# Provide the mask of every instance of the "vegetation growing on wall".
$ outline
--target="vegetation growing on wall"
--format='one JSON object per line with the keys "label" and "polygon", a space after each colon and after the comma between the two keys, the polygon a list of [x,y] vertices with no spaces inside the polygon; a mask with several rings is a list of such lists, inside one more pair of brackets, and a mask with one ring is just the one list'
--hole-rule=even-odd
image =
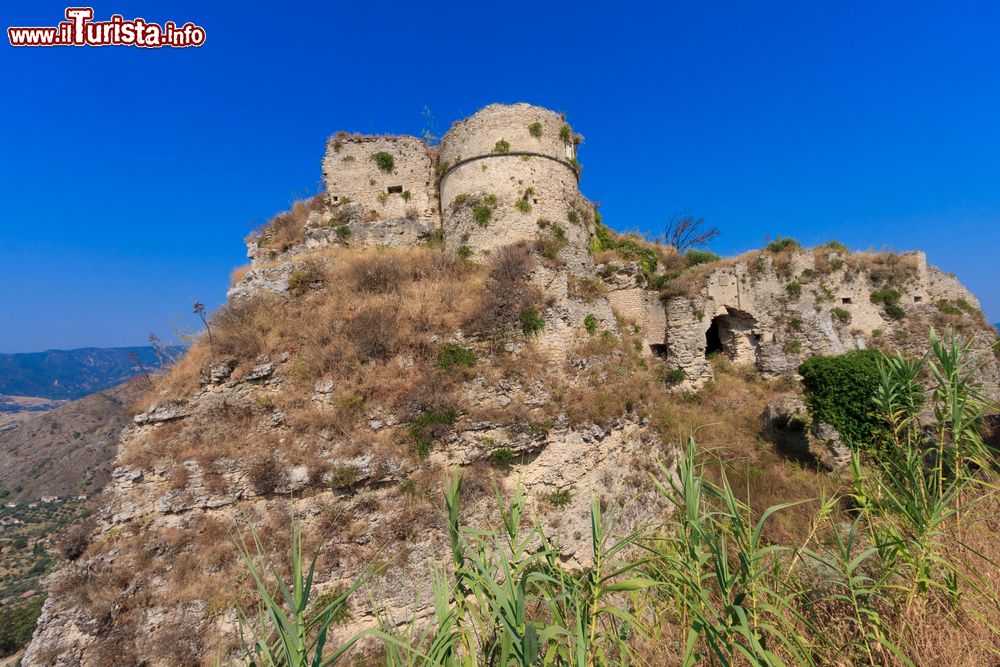
{"label": "vegetation growing on wall", "polygon": [[380,170],[387,173],[392,173],[394,169],[394,158],[390,153],[383,151],[379,151],[372,154],[371,158]]}
{"label": "vegetation growing on wall", "polygon": [[873,400],[879,379],[879,360],[882,354],[874,350],[856,350],[837,356],[817,356],[807,360],[798,369],[805,390],[806,400],[812,413],[820,419],[836,428],[849,446],[866,453],[882,453],[887,441],[885,429],[881,419],[876,415]]}

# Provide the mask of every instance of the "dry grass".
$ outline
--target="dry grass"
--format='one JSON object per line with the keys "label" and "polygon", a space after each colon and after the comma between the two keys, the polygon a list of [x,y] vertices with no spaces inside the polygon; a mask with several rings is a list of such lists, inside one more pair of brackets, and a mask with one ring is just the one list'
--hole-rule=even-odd
{"label": "dry grass", "polygon": [[305,225],[310,214],[314,212],[322,212],[326,207],[326,195],[322,193],[309,198],[296,201],[290,210],[277,215],[256,231],[248,238],[248,242],[255,240],[259,247],[265,247],[282,253],[292,246],[303,242],[305,234]]}
{"label": "dry grass", "polygon": [[896,287],[902,287],[917,277],[917,258],[913,255],[903,255],[886,252],[854,252],[845,259],[848,270],[857,273],[867,273],[870,283],[877,286],[890,285]]}
{"label": "dry grass", "polygon": [[252,268],[253,268],[251,264],[247,264],[233,269],[230,276],[230,287],[234,286],[243,280]]}
{"label": "dry grass", "polygon": [[[147,397],[148,401],[182,400],[198,391],[200,372],[211,360],[236,359],[235,378],[257,363],[258,354],[276,358],[287,351],[290,360],[278,370],[285,381],[281,391],[272,395],[255,386],[252,396],[234,398],[220,406],[201,401],[205,415],[155,428],[123,458],[136,465],[149,465],[153,460],[176,461],[191,458],[206,466],[225,456],[252,458],[254,452],[278,447],[290,464],[314,464],[319,445],[315,435],[324,430],[353,439],[366,411],[377,407],[396,414],[402,422],[430,406],[452,403],[451,394],[464,377],[434,368],[439,345],[432,338],[447,339],[473,320],[482,321],[484,272],[479,267],[452,259],[433,249],[365,250],[334,248],[306,259],[314,287],[286,296],[265,293],[228,303],[211,317],[212,346],[205,334]],[[278,444],[264,425],[277,410],[283,412],[290,432],[301,437]],[[322,378],[334,379],[337,385],[329,406],[320,406],[311,400],[314,382]],[[517,261],[501,251],[495,279],[521,281]]]}

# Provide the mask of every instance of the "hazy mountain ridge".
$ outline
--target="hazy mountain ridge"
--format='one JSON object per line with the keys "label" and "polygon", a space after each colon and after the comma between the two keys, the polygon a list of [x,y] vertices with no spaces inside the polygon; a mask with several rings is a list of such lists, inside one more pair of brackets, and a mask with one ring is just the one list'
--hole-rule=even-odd
{"label": "hazy mountain ridge", "polygon": [[[83,348],[68,350],[51,350],[33,353],[0,354],[0,395],[37,397],[60,400],[74,400],[102,390],[116,386],[143,372],[143,368],[150,372],[160,369],[160,361],[155,350],[149,346],[113,348]],[[181,348],[171,348],[166,351],[171,354],[179,354]],[[4,411],[4,403],[0,401],[0,411]],[[133,358],[134,354],[138,359],[138,364]]]}

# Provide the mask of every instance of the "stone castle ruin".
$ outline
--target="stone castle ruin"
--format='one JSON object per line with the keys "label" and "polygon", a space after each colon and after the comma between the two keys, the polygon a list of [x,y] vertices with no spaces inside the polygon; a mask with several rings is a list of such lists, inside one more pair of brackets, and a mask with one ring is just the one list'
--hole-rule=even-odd
{"label": "stone castle ruin", "polygon": [[[665,277],[662,266],[648,276],[636,262],[616,260],[595,261],[595,237],[598,226],[594,207],[579,191],[578,137],[560,113],[524,103],[510,105],[493,104],[454,124],[435,147],[413,136],[371,136],[339,132],[329,140],[322,168],[327,209],[311,213],[302,252],[332,243],[383,246],[411,246],[438,238],[449,251],[481,259],[503,245],[521,242],[549,245],[556,262],[539,266],[533,278],[550,303],[540,344],[557,357],[563,356],[587,315],[594,315],[602,330],[617,332],[624,323],[640,333],[644,354],[665,358],[671,366],[678,390],[698,389],[713,377],[707,356],[722,352],[736,364],[754,366],[768,378],[793,372],[810,355],[839,353],[876,344],[900,346],[920,327],[933,325],[944,304],[959,304],[971,313],[979,313],[979,302],[955,278],[928,265],[924,253],[851,255],[842,245],[813,251],[755,252],[706,266],[681,294],[651,288],[652,279]],[[234,293],[258,282],[280,291],[289,268],[275,274],[273,251],[266,258],[252,241],[249,255],[256,261],[247,286],[236,286]],[[596,279],[600,281],[599,298],[574,298],[574,282]],[[877,294],[888,288],[898,293],[897,316],[889,317]],[[992,343],[987,326],[981,332],[985,347]]]}
{"label": "stone castle ruin", "polygon": [[[381,612],[359,603],[336,629],[338,641],[388,620],[433,613],[431,582],[451,539],[437,513],[444,471],[463,470],[462,520],[477,528],[495,522],[495,491],[523,489],[533,515],[573,569],[592,565],[591,502],[599,497],[623,535],[669,510],[647,473],[679,455],[680,426],[731,417],[720,433],[741,432],[749,444],[764,436],[752,423],[790,426],[786,445],[832,471],[851,458],[833,428],[816,422],[807,430],[806,407],[785,394],[791,383],[758,380],[791,375],[808,356],[875,346],[922,354],[931,328],[955,328],[971,339],[986,390],[997,391],[996,332],[984,321],[976,299],[952,277],[927,264],[923,253],[853,253],[837,242],[806,250],[788,239],[734,258],[686,254],[609,230],[579,190],[578,139],[561,115],[536,106],[494,104],[453,125],[436,147],[414,137],[335,134],[322,162],[326,191],[283,212],[247,241],[252,265],[239,271],[213,330],[152,390],[145,408],[122,433],[116,465],[87,551],[53,575],[41,619],[22,664],[70,666],[235,664],[241,657],[239,604],[250,584],[233,540],[233,526],[260,525],[267,562],[285,563],[284,529],[292,522],[320,547],[316,581],[318,596],[339,595],[374,562],[391,562],[359,596],[377,603]],[[390,289],[366,288],[372,276],[395,270]],[[495,327],[477,328],[475,317],[499,312]]]}

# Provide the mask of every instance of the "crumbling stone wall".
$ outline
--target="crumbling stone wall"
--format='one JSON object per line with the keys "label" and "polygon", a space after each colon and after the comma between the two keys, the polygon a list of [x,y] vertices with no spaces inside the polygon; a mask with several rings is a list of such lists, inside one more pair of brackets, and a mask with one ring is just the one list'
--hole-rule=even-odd
{"label": "crumbling stone wall", "polygon": [[[364,136],[339,133],[329,140],[323,164],[323,176],[330,204],[335,207],[350,202],[358,203],[372,219],[438,220],[438,207],[432,158],[426,143],[421,139],[410,136]],[[382,169],[373,157],[380,152],[392,156],[392,171]]]}
{"label": "crumbling stone wall", "polygon": [[[519,241],[534,241],[555,238],[560,246],[558,257],[573,273],[588,271],[592,265],[587,250],[592,228],[592,207],[579,195],[576,168],[567,160],[576,156],[573,141],[563,140],[563,117],[551,111],[525,104],[488,106],[471,117],[454,125],[442,139],[440,193],[442,209],[442,226],[445,242],[450,248],[465,245],[478,252],[488,252],[498,247]],[[490,207],[489,216],[476,218],[476,208]]]}

